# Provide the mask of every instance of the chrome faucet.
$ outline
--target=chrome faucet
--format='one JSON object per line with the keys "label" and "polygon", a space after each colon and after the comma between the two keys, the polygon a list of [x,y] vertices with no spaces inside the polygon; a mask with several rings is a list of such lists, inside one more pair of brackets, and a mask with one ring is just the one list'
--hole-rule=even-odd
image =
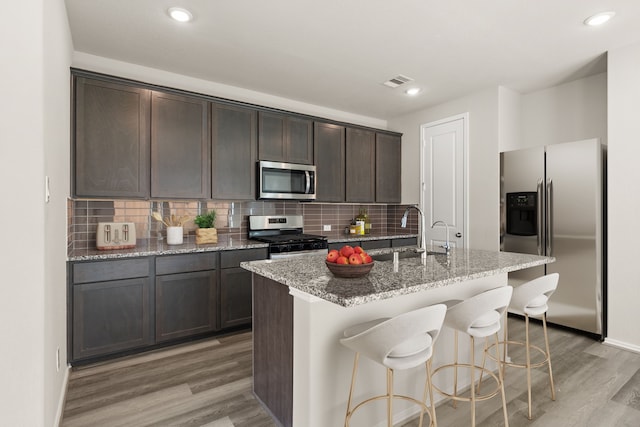
{"label": "chrome faucet", "polygon": [[421,233],[419,249],[418,250],[421,254],[422,259],[426,260],[427,251],[426,248],[426,233],[425,218],[424,214],[420,208],[416,205],[412,205],[407,207],[401,219],[401,227],[406,229],[407,223],[408,214],[411,208],[415,208],[419,212],[421,220]]}
{"label": "chrome faucet", "polygon": [[443,221],[439,220],[434,222],[431,226],[433,229],[435,225],[439,223],[445,225],[446,231],[446,241],[444,245],[441,246],[445,249],[447,255],[451,254],[450,253],[451,248],[449,238],[449,227],[447,223]]}

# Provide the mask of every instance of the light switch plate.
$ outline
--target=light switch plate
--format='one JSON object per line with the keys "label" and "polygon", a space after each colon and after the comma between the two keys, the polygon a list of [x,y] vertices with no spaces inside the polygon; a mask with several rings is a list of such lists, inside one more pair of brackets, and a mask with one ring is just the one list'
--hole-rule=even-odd
{"label": "light switch plate", "polygon": [[331,226],[330,224],[328,225],[323,225],[323,231],[331,231]]}

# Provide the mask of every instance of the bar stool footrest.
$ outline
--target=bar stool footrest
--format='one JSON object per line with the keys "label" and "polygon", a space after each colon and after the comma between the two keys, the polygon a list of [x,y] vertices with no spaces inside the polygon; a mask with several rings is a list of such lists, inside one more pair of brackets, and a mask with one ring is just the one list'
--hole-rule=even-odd
{"label": "bar stool footrest", "polygon": [[[475,393],[475,401],[480,401],[487,400],[497,395],[501,390],[499,377],[494,372],[486,368],[477,365],[473,365],[477,375],[482,373],[492,377],[496,384],[496,388],[488,393],[483,394]],[[466,396],[454,395],[443,390],[434,384],[433,386],[434,390],[444,396],[457,401],[471,402],[471,398]],[[446,364],[448,365],[443,365],[435,369],[432,374],[432,378],[436,376],[438,372],[447,369],[461,368],[470,370],[472,366],[471,364]],[[475,379],[469,387],[477,385]],[[463,392],[467,393],[469,389],[464,389]]]}

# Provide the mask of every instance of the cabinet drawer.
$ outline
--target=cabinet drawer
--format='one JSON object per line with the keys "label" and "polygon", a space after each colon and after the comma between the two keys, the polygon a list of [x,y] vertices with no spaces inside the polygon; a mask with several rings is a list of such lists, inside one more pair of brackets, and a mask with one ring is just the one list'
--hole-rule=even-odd
{"label": "cabinet drawer", "polygon": [[392,247],[411,246],[416,246],[417,244],[417,239],[416,237],[412,237],[410,238],[401,238],[392,240]]}
{"label": "cabinet drawer", "polygon": [[364,250],[368,250],[382,248],[388,248],[392,245],[391,244],[390,240],[373,240],[369,241],[363,241],[361,245]]}
{"label": "cabinet drawer", "polygon": [[217,258],[215,252],[211,252],[207,253],[175,255],[160,256],[156,258],[156,275],[171,274],[196,271],[211,270],[216,269],[217,265]]}
{"label": "cabinet drawer", "polygon": [[149,276],[150,265],[148,258],[137,258],[135,259],[128,259],[80,263],[74,263],[72,267],[72,281],[74,284],[125,279],[132,278],[145,277]]}
{"label": "cabinet drawer", "polygon": [[220,257],[220,268],[230,268],[239,267],[241,262],[257,260],[263,260],[268,258],[268,248],[257,248],[255,249],[249,249],[226,251],[222,251]]}

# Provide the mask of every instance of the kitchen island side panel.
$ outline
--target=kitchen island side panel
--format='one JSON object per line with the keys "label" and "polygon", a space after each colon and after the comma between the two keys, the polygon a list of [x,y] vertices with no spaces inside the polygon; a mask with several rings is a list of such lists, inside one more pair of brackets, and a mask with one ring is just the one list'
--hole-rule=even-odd
{"label": "kitchen island side panel", "polygon": [[292,427],[293,401],[293,298],[290,294],[287,286],[253,273],[253,365],[254,393],[283,427]]}

